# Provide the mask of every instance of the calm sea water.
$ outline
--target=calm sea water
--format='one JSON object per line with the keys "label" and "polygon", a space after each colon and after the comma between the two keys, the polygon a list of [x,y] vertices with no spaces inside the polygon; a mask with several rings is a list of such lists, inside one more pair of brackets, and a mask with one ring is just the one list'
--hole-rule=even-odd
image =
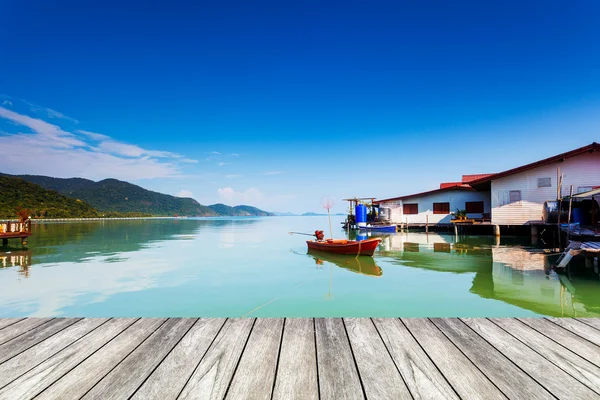
{"label": "calm sea water", "polygon": [[[330,230],[327,217],[269,217],[252,218],[109,221],[36,224],[27,251],[16,248],[0,251],[0,317],[29,316],[82,316],[86,317],[123,316],[165,317],[169,316],[288,317],[353,316],[406,317],[467,316],[487,317],[510,316],[600,316],[600,284],[597,277],[546,275],[544,270],[554,259],[511,238],[473,237],[418,233],[401,233],[385,236],[373,259],[307,254],[306,236],[288,235],[289,231],[312,232],[316,229]],[[339,238],[347,235],[340,227],[341,217],[333,217],[334,236]]]}

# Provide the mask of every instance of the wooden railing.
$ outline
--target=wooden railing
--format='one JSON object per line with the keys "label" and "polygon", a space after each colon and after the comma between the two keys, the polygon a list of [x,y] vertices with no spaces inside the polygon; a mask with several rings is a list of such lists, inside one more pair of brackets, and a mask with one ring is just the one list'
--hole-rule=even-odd
{"label": "wooden railing", "polygon": [[24,221],[0,221],[0,237],[2,234],[15,233],[24,233],[31,234],[31,221],[32,220],[28,219]]}

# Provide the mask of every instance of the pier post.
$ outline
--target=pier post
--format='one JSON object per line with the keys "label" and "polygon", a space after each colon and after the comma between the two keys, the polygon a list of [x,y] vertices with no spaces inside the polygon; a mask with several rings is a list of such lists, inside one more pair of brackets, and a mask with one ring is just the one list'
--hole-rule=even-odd
{"label": "pier post", "polygon": [[428,215],[426,215],[426,233],[428,233]]}
{"label": "pier post", "polygon": [[500,237],[500,226],[497,224],[493,225],[494,227],[494,234],[496,237]]}
{"label": "pier post", "polygon": [[458,227],[455,223],[454,225],[454,230],[455,236],[458,236]]}
{"label": "pier post", "polygon": [[7,238],[3,238],[2,241],[2,245],[4,246],[8,246],[8,240]]}

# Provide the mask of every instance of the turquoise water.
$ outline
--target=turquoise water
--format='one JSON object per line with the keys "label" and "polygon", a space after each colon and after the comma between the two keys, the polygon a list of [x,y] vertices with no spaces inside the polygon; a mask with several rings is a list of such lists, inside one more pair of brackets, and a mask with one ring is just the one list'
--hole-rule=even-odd
{"label": "turquoise water", "polygon": [[[511,238],[503,238],[498,244],[493,237],[458,237],[429,233],[400,233],[385,236],[373,259],[307,254],[306,236],[288,235],[288,231],[311,232],[318,228],[330,232],[327,217],[267,217],[254,218],[107,221],[34,224],[34,233],[25,252],[17,248],[0,250],[0,317],[26,316],[143,317],[188,316],[336,317],[371,316],[439,317],[444,316],[600,316],[600,284],[597,277],[566,277],[545,274],[544,269],[553,259]],[[332,217],[335,238],[347,235],[340,227],[341,217]]]}

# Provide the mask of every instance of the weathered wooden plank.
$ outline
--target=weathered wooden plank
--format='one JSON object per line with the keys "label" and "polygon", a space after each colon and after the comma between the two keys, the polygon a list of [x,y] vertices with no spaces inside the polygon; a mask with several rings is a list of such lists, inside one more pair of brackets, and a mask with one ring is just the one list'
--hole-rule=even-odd
{"label": "weathered wooden plank", "polygon": [[220,330],[223,326],[226,320],[225,318],[211,318],[198,320],[191,329],[175,347],[146,381],[136,392],[132,399],[175,399],[179,394]]}
{"label": "weathered wooden plank", "polygon": [[402,321],[452,386],[460,397],[471,399],[502,399],[506,398],[498,388],[448,339],[430,320],[421,318],[407,318]]}
{"label": "weathered wooden plank", "polygon": [[190,378],[179,397],[181,399],[223,399],[231,380],[255,320],[253,319],[229,319],[226,323]]}
{"label": "weathered wooden plank", "polygon": [[316,350],[314,326],[314,320],[307,318],[287,318],[285,322],[273,397],[277,400],[298,399],[315,400],[319,398],[318,388]]}
{"label": "weathered wooden plank", "polygon": [[26,318],[1,318],[0,321],[0,329],[3,329],[7,327],[25,319]]}
{"label": "weathered wooden plank", "polygon": [[435,318],[430,320],[483,372],[508,398],[546,399],[551,398],[551,394],[547,391],[528,375],[521,370],[490,344],[461,321],[455,318]]}
{"label": "weathered wooden plank", "polygon": [[315,318],[317,353],[317,360],[320,394],[320,398],[324,400],[329,399],[364,399],[363,390],[353,357],[349,341],[342,320],[334,318]]}
{"label": "weathered wooden plank", "polygon": [[437,398],[450,399],[458,399],[458,397],[452,388],[407,329],[398,318],[375,318],[373,321],[412,395],[416,400],[421,399],[433,399]]}
{"label": "weathered wooden plank", "polygon": [[372,321],[367,318],[346,318],[343,319],[365,393],[367,398],[384,399],[413,399],[402,377]]}
{"label": "weathered wooden plank", "polygon": [[189,330],[196,320],[192,318],[170,318],[154,332],[138,347],[113,369],[90,390],[85,395],[82,399],[101,399],[105,400],[129,398]]}
{"label": "weathered wooden plank", "polygon": [[554,341],[558,343],[591,362],[600,368],[600,347],[592,343],[578,335],[551,322],[543,318],[519,318],[518,320]]}
{"label": "weathered wooden plank", "polygon": [[600,395],[600,368],[570,351],[531,328],[514,319],[502,318],[495,318],[490,320],[505,330],[535,351],[567,373]]}
{"label": "weathered wooden plank", "polygon": [[0,345],[1,345],[19,336],[24,334],[34,328],[46,323],[50,322],[53,318],[28,318],[20,321],[9,326],[4,329],[0,330]]}
{"label": "weathered wooden plank", "polygon": [[81,318],[56,318],[33,329],[7,342],[0,346],[0,364],[30,348],[69,326],[81,320]]}
{"label": "weathered wooden plank", "polygon": [[284,322],[284,318],[260,318],[255,323],[226,396],[227,399],[270,399],[274,382]]}
{"label": "weathered wooden plank", "polygon": [[138,319],[130,318],[117,318],[110,320],[86,336],[84,340],[79,340],[43,362],[8,385],[0,390],[0,399],[9,399],[13,400],[24,399],[30,399],[36,396],[91,355],[134,323]]}
{"label": "weathered wooden plank", "polygon": [[553,364],[527,346],[487,319],[475,318],[467,318],[462,320],[519,367],[559,399],[572,399],[574,398],[591,399],[597,396],[593,391]]}
{"label": "weathered wooden plank", "polygon": [[80,398],[94,386],[136,348],[164,323],[167,319],[145,318],[136,322],[80,364],[41,393],[37,399]]}
{"label": "weathered wooden plank", "polygon": [[577,318],[577,321],[579,321],[588,325],[598,330],[600,330],[600,319],[598,318]]}
{"label": "weathered wooden plank", "polygon": [[578,321],[574,319],[566,318],[549,318],[548,320],[561,327],[568,330],[589,341],[599,346],[600,346],[600,331],[596,329],[585,323]]}
{"label": "weathered wooden plank", "polygon": [[0,389],[29,370],[40,364],[45,360],[71,344],[107,321],[107,318],[88,318],[73,324],[52,336],[0,365]]}

